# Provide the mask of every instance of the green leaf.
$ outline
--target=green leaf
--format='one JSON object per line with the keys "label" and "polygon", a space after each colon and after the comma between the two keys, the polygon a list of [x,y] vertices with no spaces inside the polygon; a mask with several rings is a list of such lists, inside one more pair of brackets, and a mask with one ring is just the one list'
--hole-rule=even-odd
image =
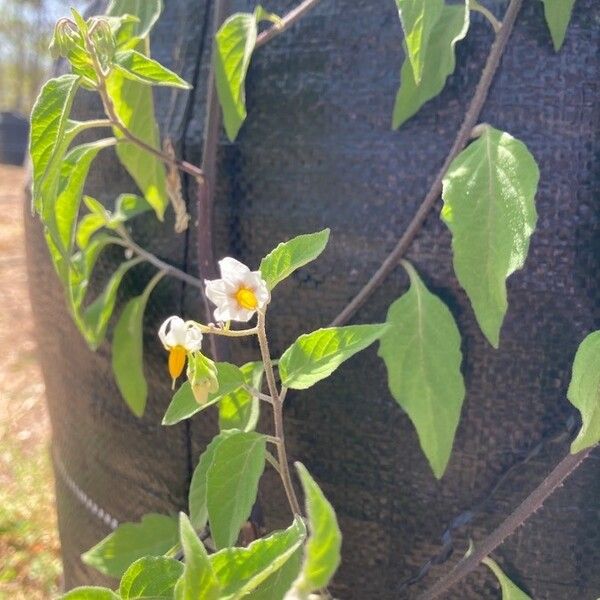
{"label": "green leaf", "polygon": [[311,333],[300,336],[284,353],[279,362],[279,371],[283,385],[293,389],[306,389],[333,373],[343,362],[370,345],[384,334],[388,326],[383,323],[373,325],[357,325],[320,329]]}
{"label": "green leaf", "polygon": [[185,89],[191,89],[191,86],[175,73],[165,67],[156,61],[134,50],[129,50],[116,53],[113,59],[115,67],[127,78],[148,85],[170,86]]}
{"label": "green leaf", "polygon": [[545,18],[550,31],[553,42],[554,49],[558,52],[563,45],[575,2],[575,0],[542,0],[544,4],[544,8]]}
{"label": "green leaf", "polygon": [[[147,85],[129,79],[117,70],[113,70],[107,78],[107,90],[112,100],[117,114],[122,123],[143,142],[159,150],[160,144],[158,129],[156,123],[152,90]],[[124,142],[117,146],[117,154],[121,162],[134,180],[155,212],[158,218],[162,221],[168,202],[165,167],[160,160],[136,145]],[[148,33],[160,15],[162,4],[159,0],[113,0],[108,10],[108,15],[117,16],[132,14],[139,18],[136,35],[144,39],[135,47],[136,51],[149,55]],[[116,137],[122,137],[122,132],[114,130]]]}
{"label": "green leaf", "polygon": [[497,578],[501,586],[502,594],[502,600],[533,600],[509,579],[495,561],[488,557],[482,560],[483,564],[489,567]]}
{"label": "green leaf", "polygon": [[308,599],[309,594],[326,587],[335,573],[341,561],[341,549],[342,537],[334,510],[315,481],[301,462],[295,464],[304,490],[309,529],[309,537],[305,547],[304,559],[300,574],[286,598]]}
{"label": "green leaf", "polygon": [[387,367],[388,384],[393,397],[407,413],[416,428],[421,446],[437,479],[443,475],[449,459],[465,393],[465,387],[460,368],[462,359],[460,334],[451,313],[443,302],[428,290],[410,264],[403,261],[411,282],[410,289],[390,306],[387,318],[390,327],[381,340],[379,352]]}
{"label": "green leaf", "polygon": [[118,292],[121,283],[124,277],[130,269],[143,261],[143,258],[136,258],[131,260],[121,263],[114,272],[106,284],[101,294],[88,306],[82,310],[76,310],[75,315],[75,321],[87,342],[90,347],[95,351],[105,338],[107,328],[115,306]]}
{"label": "green leaf", "polygon": [[143,415],[146,404],[148,387],[144,373],[143,352],[143,317],[148,300],[151,293],[164,274],[159,272],[149,283],[142,294],[129,300],[122,312],[114,331],[112,342],[112,367],[116,382],[123,398],[134,414],[139,417]]}
{"label": "green leaf", "polygon": [[330,229],[325,229],[317,233],[300,235],[286,242],[280,244],[265,257],[261,262],[259,270],[269,289],[272,290],[276,285],[289,276],[297,269],[316,259],[324,250],[329,239]]}
{"label": "green leaf", "polygon": [[181,544],[184,550],[185,566],[183,575],[177,584],[175,596],[176,600],[219,600],[221,596],[221,590],[205,548],[193,528],[185,513],[180,513]]}
{"label": "green leaf", "polygon": [[237,431],[223,431],[214,437],[200,457],[198,464],[195,469],[190,484],[188,501],[190,516],[190,521],[196,530],[201,530],[205,528],[208,521],[207,492],[207,475],[209,467],[212,465],[215,448],[225,439]]}
{"label": "green leaf", "polygon": [[264,470],[266,445],[265,435],[254,432],[238,432],[224,438],[214,449],[211,463],[207,472],[207,501],[208,515],[212,537],[218,549],[231,546],[236,542],[241,527],[249,516],[257,494],[259,480]]}
{"label": "green leaf", "polygon": [[136,561],[128,568],[120,582],[119,593],[123,600],[145,599],[150,600],[172,600],[175,586],[179,578],[183,574],[184,568],[182,563],[174,559],[163,557],[145,557]]}
{"label": "green leaf", "polygon": [[146,514],[139,523],[124,523],[95,546],[82,555],[83,562],[104,574],[114,577],[121,577],[132,563],[145,556],[161,556],[178,543],[179,536],[177,520],[168,516],[156,514]]}
{"label": "green leaf", "polygon": [[253,600],[283,600],[288,590],[292,587],[293,583],[299,575],[302,564],[302,549],[300,546],[291,556],[283,566],[270,576],[253,591],[249,597]]}
{"label": "green leaf", "polygon": [[40,184],[52,163],[54,155],[60,148],[60,142],[65,134],[72,105],[76,92],[79,86],[79,76],[68,74],[47,81],[42,88],[32,110],[29,148],[32,164],[32,194],[37,211],[41,211],[41,199]]}
{"label": "green leaf", "polygon": [[539,179],[539,170],[535,160],[525,145],[508,134],[484,125],[482,135],[455,158],[443,180],[444,208],[440,214],[452,233],[453,263],[458,280],[467,293],[482,331],[493,346],[498,348],[500,329],[508,306],[505,280],[515,271],[523,267],[529,249],[529,239],[535,229],[537,216],[534,200]]}
{"label": "green leaf", "polygon": [[168,426],[176,424],[219,402],[222,397],[234,391],[244,384],[244,376],[238,367],[229,363],[222,362],[216,364],[217,368],[217,376],[219,383],[219,389],[215,392],[209,394],[207,402],[202,405],[198,404],[194,396],[190,385],[188,381],[184,382],[174,396],[163,418],[162,424]]}
{"label": "green leaf", "polygon": [[245,96],[245,80],[257,37],[257,22],[266,19],[273,21],[277,17],[265,11],[259,4],[253,13],[235,13],[226,20],[217,33],[215,41],[214,61],[217,92],[222,109],[225,129],[229,140],[234,141],[247,115]]}
{"label": "green leaf", "polygon": [[422,66],[422,78],[418,85],[415,80],[410,60],[406,58],[402,66],[400,76],[400,87],[396,97],[393,113],[392,125],[395,130],[417,113],[422,106],[441,92],[445,85],[448,76],[454,72],[456,62],[454,51],[456,43],[465,37],[469,26],[469,11],[465,3],[458,5],[449,5],[445,6],[429,37],[429,43],[421,57]]}
{"label": "green leaf", "polygon": [[600,442],[600,330],[588,335],[579,346],[574,360],[571,380],[567,394],[569,401],[581,412],[582,420],[582,427],[578,435],[572,443],[571,448],[571,453],[575,454],[587,448],[594,446]]}
{"label": "green leaf", "polygon": [[111,590],[107,588],[91,586],[86,586],[73,589],[60,597],[60,600],[119,600],[120,597]]}
{"label": "green leaf", "polygon": [[405,36],[405,45],[415,81],[418,85],[421,81],[425,64],[426,53],[433,30],[438,22],[444,8],[444,0],[395,0]]}
{"label": "green leaf", "polygon": [[[258,421],[260,410],[260,400],[254,396],[241,386],[240,388],[222,396],[219,402],[219,426],[220,430],[237,429],[244,431],[251,431],[255,429]],[[245,383],[255,389],[260,391],[264,369],[261,361],[246,363],[240,367]]]}
{"label": "green leaf", "polygon": [[[297,516],[293,523],[288,529],[276,532],[264,538],[257,539],[246,548],[226,548],[212,555],[210,561],[216,576],[222,588],[221,600],[235,600],[248,597],[255,598],[261,596],[251,593],[260,586],[270,584],[271,588],[284,578],[281,573],[287,564],[296,554],[306,536],[306,529],[301,518]],[[268,596],[269,600],[281,600],[282,596],[279,596],[274,588],[274,595]]]}

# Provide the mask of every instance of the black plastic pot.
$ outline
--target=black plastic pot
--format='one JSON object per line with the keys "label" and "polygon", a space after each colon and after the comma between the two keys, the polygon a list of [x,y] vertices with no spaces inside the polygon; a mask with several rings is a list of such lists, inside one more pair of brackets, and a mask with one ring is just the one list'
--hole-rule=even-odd
{"label": "black plastic pot", "polygon": [[0,112],[0,163],[19,165],[23,164],[26,152],[29,127],[28,120],[23,116],[19,114],[11,112]]}
{"label": "black plastic pot", "polygon": [[[343,366],[331,379],[304,393],[291,393],[286,401],[285,418],[291,458],[304,461],[337,509],[344,536],[344,560],[332,590],[342,600],[413,598],[459,559],[469,537],[480,540],[527,495],[568,450],[568,436],[544,444],[529,462],[512,470],[490,500],[481,505],[501,476],[539,444],[566,431],[568,419],[577,413],[565,398],[573,356],[583,336],[600,326],[600,253],[598,100],[600,6],[596,0],[578,0],[563,51],[555,55],[544,20],[541,2],[527,0],[480,118],[523,139],[540,163],[539,221],[525,269],[509,278],[509,310],[497,352],[486,343],[452,271],[449,233],[434,210],[407,254],[429,286],[450,305],[463,335],[464,369],[468,391],[450,465],[441,482],[435,480],[420,450],[413,426],[388,393],[384,368],[373,348]],[[396,133],[389,128],[402,57],[402,35],[393,1],[324,0],[297,25],[256,53],[247,82],[248,119],[236,144],[220,143],[215,225],[217,256],[232,255],[254,266],[281,239],[331,226],[331,244],[321,259],[293,276],[275,295],[270,324],[273,353],[279,353],[300,333],[327,324],[366,281],[405,228],[450,147],[480,73],[493,35],[489,25],[475,15],[468,38],[458,46],[458,66],[443,93]],[[152,298],[147,317],[146,359],[151,391],[147,414],[139,421],[124,406],[111,376],[109,345],[92,354],[69,318],[43,243],[39,221],[28,220],[29,268],[38,335],[53,426],[59,517],[67,587],[102,579],[80,562],[78,555],[109,532],[111,520],[135,520],[148,511],[172,513],[185,507],[189,478],[199,454],[217,429],[215,415],[204,415],[172,429],[159,426],[171,394],[156,330],[163,318],[173,313],[202,317],[197,291],[176,282],[162,283]],[[600,592],[599,467],[596,452],[523,528],[505,542],[495,555],[510,575],[537,600],[595,600]],[[196,85],[190,95],[158,91],[157,108],[163,135],[171,137],[186,160],[200,161],[213,2],[169,1],[153,38],[153,55]],[[167,260],[196,273],[196,228],[180,236],[149,218],[135,224],[134,237]],[[107,203],[134,186],[108,151],[96,162],[88,190]],[[472,522],[455,530],[456,554],[421,582],[406,589],[400,585],[441,549],[441,534],[455,517],[474,507]],[[407,288],[406,276],[398,268],[356,317],[356,322],[381,322],[390,303]],[[264,475],[260,498],[269,527],[283,525],[290,517],[278,479],[270,472]],[[453,589],[447,599],[498,598],[497,584],[483,566]],[[255,359],[258,349],[248,344],[230,346],[232,360]],[[141,288],[150,271],[134,272],[123,288],[128,296]],[[87,95],[78,100],[80,116],[97,115],[98,105]],[[281,14],[296,3],[291,0],[274,0],[266,7]],[[507,3],[492,0],[487,3],[501,15]],[[188,206],[195,211],[191,185]]]}

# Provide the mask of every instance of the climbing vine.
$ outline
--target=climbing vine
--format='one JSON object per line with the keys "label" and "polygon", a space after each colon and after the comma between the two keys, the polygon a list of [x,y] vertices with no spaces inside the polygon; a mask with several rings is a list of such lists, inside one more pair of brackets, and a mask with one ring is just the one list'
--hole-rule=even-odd
{"label": "climbing vine", "polygon": [[[220,1],[214,13],[217,24],[208,93],[208,117],[202,166],[177,159],[171,140],[160,140],[154,113],[152,87],[165,86],[186,90],[191,87],[178,75],[150,57],[150,34],[161,13],[161,0],[112,0],[105,14],[84,19],[77,11],[57,23],[51,48],[70,63],[71,72],[47,81],[31,112],[32,205],[42,221],[48,249],[74,321],[93,351],[105,341],[122,279],[135,267],[146,262],[157,269],[142,294],[128,300],[117,318],[111,341],[113,374],[124,400],[135,416],[143,415],[147,400],[142,337],[144,314],[150,295],[165,277],[175,277],[198,289],[199,307],[197,321],[167,315],[157,335],[167,354],[167,369],[175,391],[161,423],[169,427],[214,408],[218,411],[220,431],[200,457],[191,481],[188,511],[178,517],[149,513],[138,523],[125,523],[83,555],[84,562],[121,581],[118,591],[91,587],[74,589],[63,598],[92,600],[115,598],[236,599],[245,597],[290,600],[329,596],[327,588],[341,560],[341,536],[334,510],[302,463],[294,464],[304,495],[304,507],[297,498],[285,442],[283,405],[288,390],[305,390],[331,375],[343,362],[375,343],[386,367],[390,394],[412,421],[434,476],[441,479],[450,458],[466,390],[462,372],[461,333],[447,305],[427,288],[416,268],[402,257],[441,194],[441,218],[451,232],[454,272],[468,297],[481,331],[495,349],[500,346],[502,324],[508,308],[506,278],[525,265],[537,218],[535,199],[539,178],[537,162],[524,143],[497,125],[477,122],[523,0],[511,0],[501,22],[478,0],[450,3],[440,0],[396,0],[404,41],[405,56],[391,118],[393,128],[400,127],[441,91],[455,68],[455,46],[468,35],[472,11],[485,15],[496,35],[480,80],[448,157],[406,231],[372,277],[329,326],[299,336],[276,361],[270,353],[266,324],[271,297],[292,273],[319,257],[329,242],[330,230],[299,235],[278,245],[253,269],[228,256],[218,261],[219,277],[214,278],[210,223],[216,142],[221,114],[226,135],[233,142],[246,121],[245,79],[256,49],[282,33],[316,5],[318,0],[306,0],[282,18],[258,6],[250,13],[236,13],[225,19]],[[583,341],[575,357],[568,398],[581,413],[582,425],[569,454],[512,515],[423,597],[434,599],[483,562],[498,577],[504,599],[528,598],[488,555],[539,507],[600,441],[600,332],[593,332]],[[181,192],[181,172],[194,179],[203,223],[201,261],[209,266],[196,277],[153,255],[132,239],[129,222],[152,213],[161,222],[170,206],[175,213],[175,234],[186,230],[190,221]],[[239,536],[256,500],[259,481],[266,467],[278,472],[290,507],[290,526],[243,545]],[[84,193],[87,174],[100,151],[114,151],[139,188],[139,194],[120,194],[111,209]],[[397,264],[402,264],[410,280],[409,290],[391,304],[383,324],[346,324]],[[243,366],[219,361],[216,339],[229,338],[231,343],[245,337],[256,338],[261,354]],[[87,291],[99,255],[110,245],[123,248],[123,259],[93,301]],[[557,52],[564,40],[574,0],[543,0],[546,19]],[[102,119],[81,122],[70,118],[74,99],[80,88],[98,93],[105,113]],[[259,413],[266,410],[272,414],[274,436],[257,431]],[[107,131],[107,137],[78,145],[79,134],[90,129]]]}

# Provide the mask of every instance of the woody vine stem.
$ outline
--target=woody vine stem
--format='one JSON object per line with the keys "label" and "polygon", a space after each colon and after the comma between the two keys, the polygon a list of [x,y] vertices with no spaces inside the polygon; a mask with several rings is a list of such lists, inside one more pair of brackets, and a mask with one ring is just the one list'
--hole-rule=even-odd
{"label": "woody vine stem", "polygon": [[[126,141],[137,145],[169,165],[173,166],[192,177],[198,187],[198,210],[201,227],[199,247],[201,278],[196,278],[165,262],[136,244],[123,227],[117,230],[121,244],[165,273],[203,290],[203,278],[211,275],[215,268],[212,244],[212,220],[218,137],[220,114],[215,90],[214,71],[209,75],[207,103],[208,108],[202,166],[198,167],[186,161],[177,159],[147,144],[131,132],[118,117],[108,94],[105,75],[96,56],[95,66],[98,77],[98,88],[108,120],[96,121],[98,125],[111,126],[118,130]],[[524,0],[511,0],[501,23],[497,22],[488,11],[472,0],[471,7],[484,13],[492,23],[496,34],[479,81],[453,145],[417,211],[395,246],[361,290],[331,322],[335,326],[347,323],[397,266],[420,231],[428,215],[440,197],[443,179],[451,163],[466,146],[478,121],[522,5]],[[423,600],[433,600],[473,570],[487,556],[535,512],[543,503],[583,461],[590,454],[588,450],[578,454],[567,456],[506,520],[480,544],[474,553],[422,596]],[[274,418],[275,436],[272,440],[277,448],[277,467],[293,514],[301,513],[290,475],[283,424],[283,400],[287,391],[284,387],[278,391],[266,336],[264,312],[259,312],[257,328],[238,333],[242,335],[257,334]],[[288,29],[318,4],[318,0],[306,0],[276,23],[257,37],[256,47],[261,46]],[[227,13],[225,0],[217,0],[214,19],[216,29],[220,26]],[[94,46],[88,38],[87,43],[91,55],[95,56]],[[206,333],[220,333],[208,327]]]}

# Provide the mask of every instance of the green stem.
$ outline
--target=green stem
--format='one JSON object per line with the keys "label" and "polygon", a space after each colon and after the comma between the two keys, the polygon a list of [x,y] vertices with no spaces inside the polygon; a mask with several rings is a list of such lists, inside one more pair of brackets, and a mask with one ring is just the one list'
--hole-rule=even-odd
{"label": "green stem", "polygon": [[280,441],[277,445],[278,461],[280,469],[280,474],[290,507],[294,515],[301,515],[301,509],[294,490],[288,463],[283,422],[283,407],[276,383],[274,371],[269,349],[265,325],[265,314],[259,310],[258,315],[257,334],[268,387],[272,400],[275,431],[275,437]]}
{"label": "green stem", "polygon": [[493,14],[488,8],[482,5],[476,0],[469,0],[469,9],[480,13],[485,16],[492,26],[495,32],[498,33],[502,24]]}

